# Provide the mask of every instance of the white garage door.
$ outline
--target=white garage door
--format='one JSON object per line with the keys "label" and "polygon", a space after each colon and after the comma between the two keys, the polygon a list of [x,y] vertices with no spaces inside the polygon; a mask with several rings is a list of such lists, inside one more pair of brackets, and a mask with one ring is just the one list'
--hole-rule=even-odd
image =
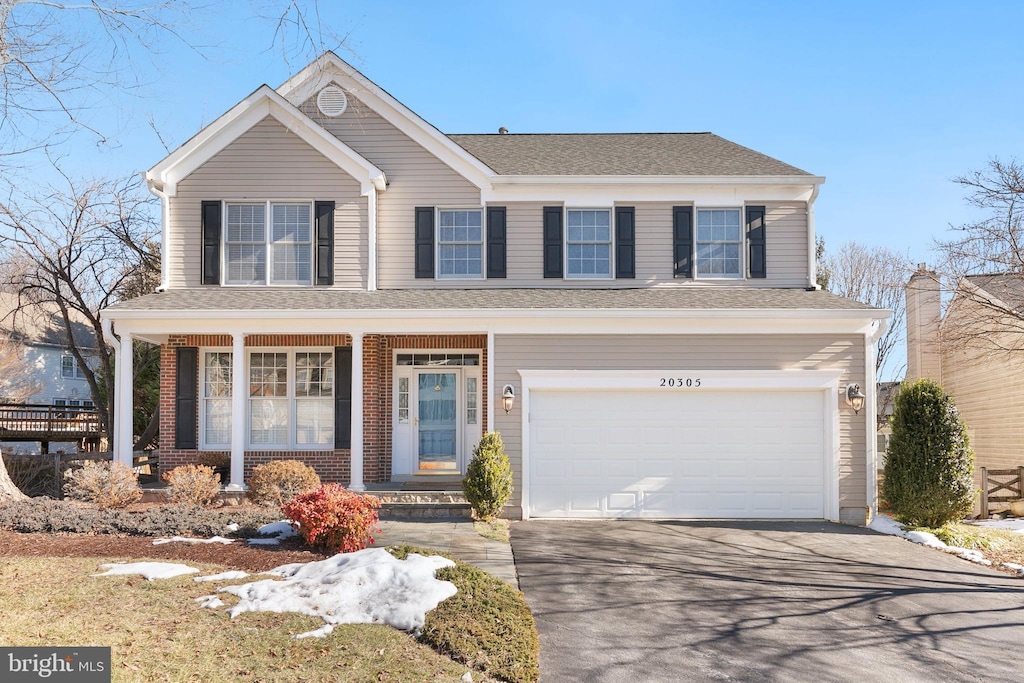
{"label": "white garage door", "polygon": [[531,517],[774,518],[824,518],[825,432],[823,394],[819,391],[705,391],[668,394],[648,391],[565,391],[544,389],[531,391],[528,508]]}

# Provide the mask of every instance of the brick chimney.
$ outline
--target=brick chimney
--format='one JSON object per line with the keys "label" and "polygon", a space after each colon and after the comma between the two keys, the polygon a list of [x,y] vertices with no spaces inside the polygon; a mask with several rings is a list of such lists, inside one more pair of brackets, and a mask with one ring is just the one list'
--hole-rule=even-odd
{"label": "brick chimney", "polygon": [[910,382],[924,377],[941,384],[941,359],[940,336],[941,302],[939,279],[935,272],[927,269],[926,263],[920,263],[905,287],[906,304],[907,346],[907,367],[906,380]]}

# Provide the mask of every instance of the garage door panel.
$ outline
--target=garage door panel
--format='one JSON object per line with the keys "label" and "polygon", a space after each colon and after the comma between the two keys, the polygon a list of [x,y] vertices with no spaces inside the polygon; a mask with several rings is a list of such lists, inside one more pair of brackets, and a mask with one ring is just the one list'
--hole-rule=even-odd
{"label": "garage door panel", "polygon": [[625,392],[536,390],[531,393],[529,475],[531,517],[660,517],[665,518],[824,517],[825,410],[821,392],[716,391],[671,393],[642,391]]}

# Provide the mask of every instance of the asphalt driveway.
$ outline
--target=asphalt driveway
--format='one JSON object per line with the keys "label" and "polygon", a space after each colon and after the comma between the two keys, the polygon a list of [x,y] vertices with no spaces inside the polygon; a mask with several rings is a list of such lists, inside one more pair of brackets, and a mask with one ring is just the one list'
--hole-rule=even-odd
{"label": "asphalt driveway", "polygon": [[887,681],[1019,681],[1024,664],[1024,581],[897,538],[858,528],[825,523],[597,521],[593,522],[529,521],[512,525],[512,545],[521,587],[534,614],[540,634],[542,681]]}

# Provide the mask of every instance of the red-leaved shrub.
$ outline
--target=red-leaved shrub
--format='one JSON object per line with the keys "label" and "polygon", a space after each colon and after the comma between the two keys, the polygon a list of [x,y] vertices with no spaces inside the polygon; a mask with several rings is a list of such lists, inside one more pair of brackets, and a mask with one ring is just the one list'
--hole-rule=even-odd
{"label": "red-leaved shrub", "polygon": [[323,484],[313,491],[298,495],[290,502],[282,505],[282,511],[298,528],[298,532],[309,545],[335,552],[351,552],[364,549],[374,540],[371,534],[379,531],[377,509],[381,504],[378,498],[371,495],[362,495],[346,490],[341,484]]}

